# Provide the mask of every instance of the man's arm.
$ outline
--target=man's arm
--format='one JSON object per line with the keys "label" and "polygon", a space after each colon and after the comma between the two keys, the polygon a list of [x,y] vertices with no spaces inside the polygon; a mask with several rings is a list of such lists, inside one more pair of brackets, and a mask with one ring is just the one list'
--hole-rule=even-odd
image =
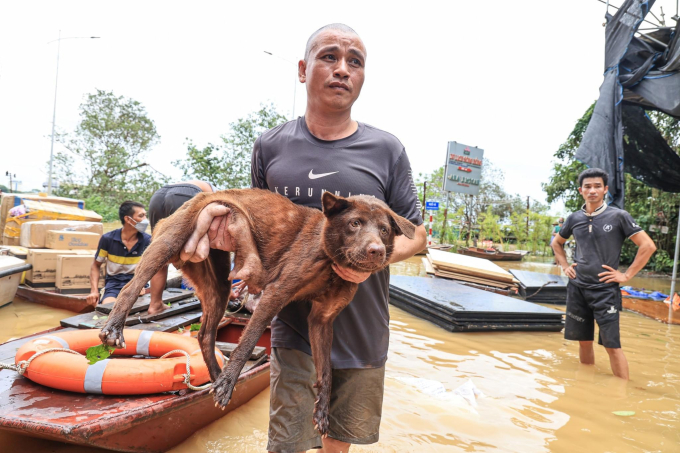
{"label": "man's arm", "polygon": [[92,264],[90,274],[91,289],[91,293],[87,297],[87,302],[90,304],[96,305],[99,300],[100,295],[99,292],[99,288],[100,270],[102,263],[95,259]]}
{"label": "man's arm", "polygon": [[551,246],[554,252],[556,261],[560,266],[568,277],[572,279],[576,279],[576,275],[574,267],[578,264],[576,262],[570,266],[567,261],[566,254],[564,250],[564,245],[567,239],[563,238],[560,234],[556,234],[552,242]]}
{"label": "man's arm", "polygon": [[647,263],[652,255],[657,249],[653,241],[646,232],[640,231],[629,238],[638,246],[638,250],[634,260],[624,274],[606,265],[601,265],[608,271],[598,274],[600,282],[609,283],[624,283],[633,278]]}
{"label": "man's arm", "polygon": [[[416,227],[414,239],[408,239],[405,235],[395,236],[394,249],[390,258],[389,265],[404,260],[413,256],[424,248],[427,242],[427,233],[424,224]],[[372,274],[369,272],[363,272],[355,271],[349,268],[341,267],[333,264],[333,270],[343,279],[355,283],[360,283],[366,280]]]}

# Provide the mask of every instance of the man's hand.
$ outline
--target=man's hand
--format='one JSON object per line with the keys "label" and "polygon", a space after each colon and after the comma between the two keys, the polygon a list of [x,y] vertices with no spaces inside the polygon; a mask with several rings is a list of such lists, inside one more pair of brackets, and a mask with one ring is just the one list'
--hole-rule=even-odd
{"label": "man's hand", "polygon": [[198,217],[195,230],[185,244],[180,254],[181,261],[200,262],[204,260],[208,257],[211,248],[229,251],[231,244],[225,241],[226,229],[228,224],[227,215],[230,211],[229,208],[217,203],[210,203],[201,212]]}
{"label": "man's hand", "polygon": [[372,274],[369,272],[362,272],[353,270],[349,268],[339,266],[333,262],[332,267],[338,276],[344,280],[355,283],[361,283],[367,279]]}
{"label": "man's hand", "polygon": [[86,299],[88,304],[92,305],[96,305],[99,301],[100,295],[99,291],[95,292],[92,292],[88,295]]}
{"label": "man's hand", "polygon": [[571,279],[575,279],[576,277],[575,266],[577,266],[577,263],[573,263],[571,266],[563,267],[563,270],[566,275]]}
{"label": "man's hand", "polygon": [[608,270],[597,275],[602,278],[599,279],[600,282],[609,283],[623,283],[627,282],[630,278],[626,274],[614,269],[611,267],[606,265],[602,265],[603,269],[604,268]]}

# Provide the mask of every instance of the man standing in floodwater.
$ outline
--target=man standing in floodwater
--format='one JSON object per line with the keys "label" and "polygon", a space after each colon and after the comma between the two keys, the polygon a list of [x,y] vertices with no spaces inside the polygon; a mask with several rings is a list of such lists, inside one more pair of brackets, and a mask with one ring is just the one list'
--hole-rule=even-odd
{"label": "man standing in floodwater", "polygon": [[[252,161],[252,186],[280,193],[295,203],[320,209],[323,190],[345,197],[352,195],[371,195],[387,203],[393,211],[417,224],[415,239],[396,236],[391,262],[397,262],[412,256],[425,246],[426,237],[409,161],[403,145],[391,134],[352,119],[351,110],[363,86],[367,51],[361,39],[353,29],[341,24],[332,24],[315,31],[308,40],[304,58],[298,64],[299,82],[306,84],[307,100],[306,115],[265,132],[255,142]],[[316,376],[309,343],[307,321],[310,305],[306,302],[293,302],[284,308],[272,322],[271,390],[268,450],[275,452],[297,452],[321,447],[324,453],[347,452],[352,444],[377,443],[382,409],[385,369],[389,340],[388,269],[373,274],[353,271],[333,264],[333,269],[339,277],[359,284],[354,300],[335,318],[331,358],[333,369],[330,409],[330,436],[322,440],[311,420],[316,395],[313,386]],[[199,231],[200,225],[208,225],[215,215],[212,231],[225,211],[224,207],[208,205],[200,214],[195,234],[187,243],[181,256],[183,260],[199,261],[207,257],[207,246],[220,249],[219,236],[214,240],[201,239],[207,228]]]}
{"label": "man standing in floodwater", "polygon": [[[584,171],[578,176],[579,192],[586,202],[580,211],[573,213],[568,217],[552,243],[556,260],[570,280],[567,289],[567,305],[565,327],[565,339],[579,341],[579,355],[581,363],[594,365],[594,320],[598,323],[599,331],[598,343],[604,346],[609,356],[613,375],[626,380],[630,379],[627,360],[621,348],[620,338],[619,315],[622,305],[619,285],[633,278],[646,264],[656,249],[654,242],[637,224],[628,212],[606,204],[604,200],[608,190],[608,174],[601,169],[592,168]],[[629,237],[639,248],[633,262],[623,274],[618,269],[622,243]],[[568,265],[563,245],[573,233],[577,246],[573,265]]]}

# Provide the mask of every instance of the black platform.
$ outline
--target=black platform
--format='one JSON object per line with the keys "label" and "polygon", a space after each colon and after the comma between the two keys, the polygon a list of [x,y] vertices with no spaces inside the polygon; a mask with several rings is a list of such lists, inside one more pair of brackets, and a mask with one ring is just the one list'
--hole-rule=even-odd
{"label": "black platform", "polygon": [[520,283],[519,290],[519,294],[528,301],[534,302],[560,304],[566,304],[568,278],[563,276],[554,275],[534,272],[514,270],[509,270]]}
{"label": "black platform", "polygon": [[509,331],[560,331],[563,327],[563,313],[554,309],[543,307],[509,297],[469,287],[446,279],[398,276],[392,276],[390,280],[390,303],[415,315],[428,320],[450,331],[463,332],[499,330]]}

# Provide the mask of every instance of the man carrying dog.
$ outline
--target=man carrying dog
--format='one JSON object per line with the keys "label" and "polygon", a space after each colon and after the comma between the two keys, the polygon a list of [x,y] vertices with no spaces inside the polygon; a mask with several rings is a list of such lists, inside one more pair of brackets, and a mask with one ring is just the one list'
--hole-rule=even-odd
{"label": "man carrying dog", "polygon": [[[613,374],[625,380],[629,379],[628,364],[620,344],[619,314],[622,302],[619,285],[633,278],[646,264],[656,249],[654,242],[635,222],[628,212],[607,205],[604,201],[608,188],[608,174],[601,169],[591,168],[582,172],[578,177],[579,192],[586,201],[581,210],[570,215],[552,242],[556,260],[570,280],[567,289],[567,306],[565,328],[565,339],[579,341],[579,355],[581,363],[594,365],[594,320],[599,324],[599,344],[603,345],[608,353]],[[629,238],[639,247],[635,259],[624,273],[618,271],[621,248],[625,238]],[[573,234],[578,244],[573,265],[567,264],[564,243]]]}
{"label": "man carrying dog", "polygon": [[[400,235],[396,239],[391,262],[397,262],[412,256],[426,245],[426,237],[408,158],[402,144],[392,135],[351,118],[351,109],[362,89],[367,54],[364,44],[354,30],[342,24],[332,24],[318,30],[308,39],[304,59],[298,63],[299,80],[306,85],[308,98],[305,116],[267,131],[255,143],[252,160],[252,186],[278,192],[300,205],[321,208],[321,195],[326,190],[342,196],[371,195],[384,201],[398,214],[418,225],[414,241]],[[388,269],[374,274],[351,271],[333,264],[333,269],[341,278],[360,284],[352,303],[339,314],[335,321],[331,356],[333,368],[330,414],[330,436],[322,440],[314,427],[311,418],[316,397],[313,385],[316,379],[307,332],[308,302],[292,302],[272,321],[272,347],[270,417],[268,450],[275,452],[295,452],[322,447],[324,452],[347,452],[351,444],[377,443],[383,399],[385,365],[389,340]],[[201,261],[207,257],[209,248],[222,248],[220,234],[215,234],[225,207],[208,205],[199,216],[198,225],[207,225],[190,239],[182,255],[182,260]],[[209,224],[211,241],[204,236]]]}

